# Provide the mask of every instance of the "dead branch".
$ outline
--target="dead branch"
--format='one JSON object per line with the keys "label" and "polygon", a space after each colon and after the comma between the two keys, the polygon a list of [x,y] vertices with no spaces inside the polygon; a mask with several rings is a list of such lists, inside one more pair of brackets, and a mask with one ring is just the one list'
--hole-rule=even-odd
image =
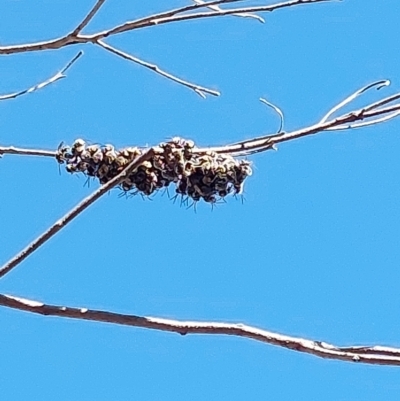
{"label": "dead branch", "polygon": [[393,366],[400,366],[400,349],[381,346],[354,346],[340,347],[322,341],[312,340],[280,334],[242,324],[211,322],[185,321],[123,314],[85,308],[77,308],[48,304],[13,296],[0,294],[0,305],[11,308],[42,315],[110,323],[148,329],[177,333],[182,335],[191,334],[226,335],[246,338],[272,345],[310,354],[321,358],[369,364]]}
{"label": "dead branch", "polygon": [[[149,63],[114,48],[104,42],[103,39],[110,37],[126,32],[138,29],[151,27],[157,25],[196,19],[200,19],[234,15],[232,16],[249,17],[263,22],[265,20],[253,13],[264,12],[270,12],[280,9],[300,5],[326,2],[335,0],[293,0],[265,6],[258,6],[226,9],[222,9],[217,5],[232,3],[247,0],[222,0],[210,1],[196,0],[195,4],[159,13],[132,21],[128,21],[108,29],[92,34],[86,35],[81,33],[82,31],[96,15],[106,0],[97,0],[94,6],[83,20],[78,25],[73,31],[59,38],[33,43],[14,45],[0,46],[0,55],[7,55],[26,52],[30,52],[46,50],[56,50],[71,45],[92,43],[101,47],[104,49],[147,68],[175,82],[191,89],[204,98],[207,93],[218,97],[219,92],[198,85],[181,79],[170,73],[166,72],[154,64]],[[207,12],[198,12],[200,10],[210,8],[212,11]]]}
{"label": "dead branch", "polygon": [[81,50],[65,67],[53,76],[45,81],[41,83],[35,85],[27,89],[17,92],[5,95],[0,95],[0,100],[7,100],[18,97],[25,94],[34,92],[47,86],[61,79],[66,77],[65,73],[76,61],[83,53]]}

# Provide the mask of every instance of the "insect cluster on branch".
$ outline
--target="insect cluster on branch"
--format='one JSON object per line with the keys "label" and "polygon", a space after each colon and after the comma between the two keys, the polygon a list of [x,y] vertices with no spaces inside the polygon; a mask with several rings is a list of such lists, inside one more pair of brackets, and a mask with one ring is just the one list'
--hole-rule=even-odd
{"label": "insect cluster on branch", "polygon": [[[176,137],[169,141],[159,144],[155,153],[150,159],[142,163],[120,183],[121,190],[134,194],[141,193],[148,196],[160,189],[165,188],[172,184],[176,186],[176,193],[189,198],[196,202],[202,199],[207,202],[214,203],[230,194],[238,194],[242,192],[244,180],[253,173],[248,160],[237,160],[228,154],[220,154],[212,152],[197,152],[193,141]],[[128,147],[117,151],[112,145],[87,145],[83,139],[77,139],[71,146],[59,145],[56,158],[59,163],[66,163],[66,170],[71,173],[83,173],[90,177],[96,177],[101,184],[105,184],[117,175],[132,161],[144,152],[139,147]]]}

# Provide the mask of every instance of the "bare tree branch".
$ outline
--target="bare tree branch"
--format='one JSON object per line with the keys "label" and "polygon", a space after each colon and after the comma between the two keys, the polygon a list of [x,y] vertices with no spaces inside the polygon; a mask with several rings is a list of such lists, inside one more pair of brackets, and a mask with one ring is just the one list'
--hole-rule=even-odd
{"label": "bare tree branch", "polygon": [[[188,20],[209,18],[225,16],[244,13],[271,12],[280,9],[294,6],[314,3],[331,2],[336,0],[293,0],[264,6],[255,6],[229,9],[225,9],[220,11],[202,12],[180,15],[181,14],[189,11],[189,7],[183,7],[179,9],[172,10],[136,20],[127,22],[107,30],[90,35],[82,35],[81,38],[87,38],[93,41],[132,30],[163,24]],[[208,2],[196,4],[190,7],[193,9],[204,7],[204,8],[219,4],[226,3],[223,1],[216,2]],[[0,48],[0,55],[1,53],[1,46]]]}
{"label": "bare tree branch", "polygon": [[140,156],[136,158],[121,171],[122,172],[103,185],[82,201],[71,210],[25,248],[0,268],[0,278],[4,276],[40,247],[81,213],[103,195],[126,178],[129,173],[142,163],[150,158],[154,155],[154,149],[150,148]]}
{"label": "bare tree branch", "polygon": [[235,156],[250,155],[275,148],[278,143],[285,142],[306,136],[315,134],[326,131],[341,130],[363,127],[373,125],[390,120],[400,115],[400,103],[385,107],[379,107],[388,104],[400,99],[400,93],[385,98],[376,102],[370,104],[360,109],[351,111],[335,118],[329,119],[334,113],[370,88],[376,87],[380,88],[389,84],[388,80],[376,82],[366,86],[357,91],[335,106],[316,124],[294,131],[262,136],[224,146],[201,148],[195,150],[198,152],[205,152],[210,151],[222,154],[225,153]]}
{"label": "bare tree branch", "polygon": [[44,88],[44,87],[53,83],[61,79],[66,77],[65,73],[75,62],[83,53],[81,50],[63,69],[53,76],[45,81],[27,89],[17,92],[5,95],[0,95],[0,101],[3,100],[7,100],[18,97],[25,94],[34,92],[35,91]]}
{"label": "bare tree branch", "polygon": [[[220,94],[217,91],[211,90],[183,80],[173,75],[162,70],[157,66],[144,61],[111,47],[103,42],[102,39],[115,35],[137,29],[149,27],[157,25],[196,19],[218,17],[231,15],[236,16],[256,18],[260,21],[264,21],[260,17],[251,13],[260,12],[271,12],[278,9],[307,4],[327,2],[336,0],[292,0],[271,5],[224,9],[219,8],[218,5],[237,2],[246,0],[222,0],[210,1],[196,0],[196,4],[186,6],[142,18],[132,21],[125,22],[109,29],[88,35],[81,34],[82,29],[94,18],[98,11],[105,2],[105,0],[97,0],[94,6],[78,26],[70,33],[58,38],[46,41],[18,45],[0,46],[0,55],[47,50],[56,50],[71,45],[91,43],[96,44],[121,57],[125,58],[149,69],[163,76],[191,89],[204,98],[206,93],[216,96]],[[206,12],[197,12],[197,10],[205,9],[210,7],[214,11]]]}
{"label": "bare tree branch", "polygon": [[177,333],[182,335],[193,334],[226,335],[246,338],[327,359],[370,364],[394,366],[400,366],[400,349],[381,346],[355,346],[339,347],[322,341],[312,340],[280,334],[242,324],[211,322],[186,321],[122,314],[111,312],[46,304],[39,302],[13,296],[0,294],[0,305],[11,308],[47,316],[56,316],[75,319],[102,322]]}
{"label": "bare tree branch", "polygon": [[[381,88],[389,85],[389,80],[375,82],[364,87],[358,90],[336,105],[317,123],[301,129],[290,132],[280,132],[283,122],[283,112],[276,106],[262,98],[260,99],[262,102],[275,110],[281,119],[279,131],[277,134],[265,135],[223,146],[213,147],[212,146],[201,148],[195,147],[192,153],[199,154],[203,154],[209,152],[213,152],[219,154],[229,154],[234,157],[253,154],[276,148],[276,144],[327,131],[342,130],[361,127],[378,124],[392,119],[400,115],[400,103],[390,104],[400,98],[400,92],[370,104],[360,109],[351,111],[335,118],[330,118],[336,112],[345,105],[349,104],[354,99],[371,88]],[[57,152],[44,150],[26,149],[21,149],[13,147],[0,147],[0,154],[32,155],[37,156],[56,156]],[[390,105],[385,107],[380,106]]]}
{"label": "bare tree branch", "polygon": [[52,157],[56,157],[57,153],[56,151],[50,151],[46,150],[34,149],[18,148],[13,146],[7,147],[1,147],[0,145],[0,157],[4,154],[20,155],[29,156],[37,156]]}
{"label": "bare tree branch", "polygon": [[[249,13],[237,13],[231,15],[233,16],[247,18],[252,18],[257,20],[262,23],[265,23],[265,20],[261,17],[255,14]],[[215,5],[209,5],[208,8],[215,11],[222,11],[222,10],[219,6]],[[194,3],[203,5],[206,2],[202,0],[192,0],[194,1]]]}
{"label": "bare tree branch", "polygon": [[107,0],[97,0],[95,5],[94,6],[83,20],[76,28],[72,33],[71,36],[77,36],[89,23],[94,17],[95,15],[101,7],[105,2]]}
{"label": "bare tree branch", "polygon": [[203,98],[206,98],[206,93],[214,96],[218,96],[221,94],[219,92],[214,90],[203,87],[189,82],[175,76],[159,68],[157,65],[149,63],[136,57],[115,48],[105,43],[104,41],[99,40],[95,43],[97,44],[106,50],[123,58],[138,64],[147,68],[162,76],[191,89]]}

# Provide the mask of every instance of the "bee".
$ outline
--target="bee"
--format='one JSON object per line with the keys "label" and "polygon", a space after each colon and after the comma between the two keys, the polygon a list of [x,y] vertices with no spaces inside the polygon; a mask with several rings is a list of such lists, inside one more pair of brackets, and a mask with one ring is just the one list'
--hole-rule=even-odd
{"label": "bee", "polygon": [[101,149],[99,147],[97,151],[93,153],[92,158],[93,162],[97,164],[101,162],[103,159],[103,153]]}
{"label": "bee", "polygon": [[120,155],[115,158],[114,162],[117,166],[121,168],[122,167],[124,167],[127,163],[128,165],[128,158],[127,160],[124,156]]}
{"label": "bee", "polygon": [[71,153],[71,148],[67,145],[64,144],[64,142],[61,142],[58,147],[57,150],[56,156],[55,156],[58,163],[62,164],[67,160],[73,157]]}
{"label": "bee", "polygon": [[108,165],[106,164],[102,164],[97,171],[97,176],[99,177],[100,181],[104,178],[102,177],[106,177],[110,169]]}
{"label": "bee", "polygon": [[104,148],[104,161],[109,164],[112,164],[116,158],[117,156],[113,145],[107,144]]}
{"label": "bee", "polygon": [[85,149],[85,141],[82,139],[80,138],[75,140],[72,146],[72,154],[75,156],[80,156],[80,155]]}

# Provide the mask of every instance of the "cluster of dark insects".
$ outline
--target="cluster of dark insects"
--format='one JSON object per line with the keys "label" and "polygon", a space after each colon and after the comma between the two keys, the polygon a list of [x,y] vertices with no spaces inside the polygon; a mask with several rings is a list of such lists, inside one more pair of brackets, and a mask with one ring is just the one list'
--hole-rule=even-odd
{"label": "cluster of dark insects", "polygon": [[[120,183],[120,188],[126,193],[150,196],[156,191],[174,184],[176,189],[176,194],[196,202],[202,199],[210,203],[215,203],[229,194],[242,194],[244,180],[252,173],[249,160],[237,160],[228,154],[220,154],[212,152],[197,152],[193,141],[176,137],[169,141],[158,145],[154,154],[149,160],[143,162]],[[105,184],[117,175],[132,161],[142,154],[144,150],[137,147],[129,147],[117,150],[111,145],[88,145],[83,139],[78,139],[70,146],[60,145],[56,156],[58,163],[66,163],[66,170],[71,173],[83,173],[89,177],[96,177],[101,184]]]}

